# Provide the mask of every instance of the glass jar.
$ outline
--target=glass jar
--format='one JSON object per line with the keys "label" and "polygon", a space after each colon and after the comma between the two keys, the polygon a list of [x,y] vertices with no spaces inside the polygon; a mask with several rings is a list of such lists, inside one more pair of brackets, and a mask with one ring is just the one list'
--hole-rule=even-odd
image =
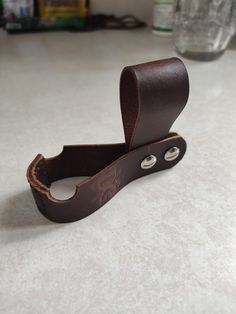
{"label": "glass jar", "polygon": [[173,32],[174,44],[177,52],[184,56],[194,59],[207,61],[216,59],[223,54],[234,32],[233,13],[233,0],[176,0],[174,11],[174,28]]}

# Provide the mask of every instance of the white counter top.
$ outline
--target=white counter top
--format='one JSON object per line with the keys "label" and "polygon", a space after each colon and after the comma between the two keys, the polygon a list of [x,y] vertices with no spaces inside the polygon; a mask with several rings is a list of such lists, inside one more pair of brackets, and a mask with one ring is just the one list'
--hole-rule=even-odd
{"label": "white counter top", "polygon": [[172,129],[186,138],[188,145],[187,155],[177,166],[170,170],[142,178],[128,185],[100,210],[84,220],[71,224],[55,224],[50,222],[39,213],[34,203],[25,176],[26,168],[37,153],[41,152],[46,157],[58,154],[64,144],[123,142],[123,132],[119,106],[118,87],[120,72],[124,66],[169,57],[175,55],[170,39],[154,37],[148,30],[138,31],[105,31],[89,33],[51,33],[10,36],[0,32],[0,151],[1,181],[0,215],[0,313],[9,313],[79,313],[98,314],[131,313],[171,313],[175,314],[204,313],[233,314],[236,308],[236,103],[236,49],[234,44],[218,61],[207,63],[184,60],[189,72],[191,89],[188,104]]}

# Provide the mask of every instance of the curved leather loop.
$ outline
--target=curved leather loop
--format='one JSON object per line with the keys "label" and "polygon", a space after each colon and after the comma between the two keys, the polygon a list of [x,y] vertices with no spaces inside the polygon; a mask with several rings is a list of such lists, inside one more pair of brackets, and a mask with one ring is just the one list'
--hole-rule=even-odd
{"label": "curved leather loop", "polygon": [[[71,222],[82,219],[93,213],[107,202],[125,186],[130,182],[140,177],[156,172],[173,167],[181,160],[185,153],[186,149],[186,144],[183,138],[174,133],[169,135],[166,139],[143,146],[127,153],[124,152],[125,144],[99,145],[88,145],[87,149],[92,151],[91,160],[93,155],[96,158],[90,170],[90,160],[86,163],[87,153],[83,145],[65,146],[61,154],[55,157],[46,159],[41,155],[38,155],[28,168],[27,178],[30,183],[32,192],[39,210],[45,216],[49,219],[55,222]],[[72,197],[66,200],[59,200],[54,198],[50,192],[50,185],[55,180],[73,176],[82,176],[91,176],[76,186],[76,192]],[[152,168],[143,170],[140,166],[141,161],[150,154],[156,155],[157,163]],[[178,147],[180,151],[179,157],[172,161],[165,161],[163,157],[166,151],[172,147]],[[104,157],[104,161],[98,159]],[[81,169],[84,164],[85,168]]]}
{"label": "curved leather loop", "polygon": [[125,67],[122,72],[120,82],[120,99],[122,116],[126,141],[128,150],[162,139],[166,137],[172,125],[187,103],[189,92],[189,83],[187,71],[182,61],[177,58],[171,58],[142,64]]}
{"label": "curved leather loop", "polygon": [[[121,76],[120,89],[121,107],[126,143],[98,145],[84,145],[64,146],[62,153],[52,158],[44,158],[40,153],[30,164],[27,171],[27,177],[37,206],[41,213],[51,220],[57,222],[72,222],[86,217],[94,212],[107,202],[121,189],[130,182],[145,175],[173,167],[182,159],[186,150],[186,144],[183,138],[175,133],[168,133],[171,126],[185,105],[188,97],[188,77],[183,63],[177,58],[168,59],[124,68]],[[76,186],[75,194],[67,200],[57,200],[50,193],[50,184],[57,180],[74,176],[86,176],[90,177]],[[153,154],[156,158],[156,162],[151,167],[144,169],[141,166],[142,161]],[[173,147],[177,147],[178,154],[172,159],[165,158],[165,154]]]}

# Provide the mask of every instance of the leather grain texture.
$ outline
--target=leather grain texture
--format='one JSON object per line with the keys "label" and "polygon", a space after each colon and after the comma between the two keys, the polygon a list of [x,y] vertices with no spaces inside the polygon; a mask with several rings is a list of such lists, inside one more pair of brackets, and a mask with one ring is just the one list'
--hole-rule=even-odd
{"label": "leather grain texture", "polygon": [[157,61],[131,66],[125,67],[122,72],[120,82],[120,99],[126,142],[129,150],[139,146],[165,138],[174,122],[183,109],[187,102],[189,91],[188,75],[182,61],[176,58]]}
{"label": "leather grain texture", "polygon": [[[64,146],[62,153],[55,157],[46,159],[41,155],[36,156],[28,168],[27,175],[36,204],[41,213],[51,220],[57,222],[72,222],[87,217],[107,202],[121,189],[131,181],[148,174],[172,167],[178,163],[184,155],[186,150],[186,141],[176,133],[169,133],[170,128],[186,104],[188,98],[189,86],[187,72],[182,62],[176,58],[172,58],[126,67],[122,72],[120,82],[120,93],[121,109],[126,143],[99,145],[84,145]],[[76,186],[76,192],[69,200],[57,200],[50,194],[50,185],[54,181],[73,176],[88,176],[89,178]],[[151,154],[156,156],[157,162],[151,169],[142,169],[140,165],[143,159]],[[166,151],[172,147],[177,147],[181,150],[179,155],[174,161],[166,161],[164,157]]]}

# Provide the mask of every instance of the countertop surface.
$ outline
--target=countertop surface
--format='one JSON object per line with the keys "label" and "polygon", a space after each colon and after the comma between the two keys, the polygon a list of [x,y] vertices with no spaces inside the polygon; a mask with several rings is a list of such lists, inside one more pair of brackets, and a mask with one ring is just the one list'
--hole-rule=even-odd
{"label": "countertop surface", "polygon": [[[108,314],[119,313],[178,313],[208,313],[231,314],[236,312],[236,89],[236,46],[234,42],[219,60],[206,63],[184,59],[190,78],[190,97],[186,107],[171,129],[184,136],[188,144],[188,150],[183,160],[173,169],[142,178],[131,183],[123,189],[109,202],[94,214],[81,221],[69,224],[56,224],[49,221],[37,211],[25,176],[26,168],[38,152],[46,157],[53,156],[61,152],[63,144],[110,143],[124,141],[119,102],[119,78],[122,68],[127,65],[175,56],[170,38],[159,38],[151,34],[150,30],[134,31],[104,31],[88,33],[71,33],[67,32],[15,35],[0,34],[0,153],[1,185],[0,208],[0,312],[5,314],[68,313]],[[74,179],[54,185],[54,193],[60,197],[73,194]]]}

